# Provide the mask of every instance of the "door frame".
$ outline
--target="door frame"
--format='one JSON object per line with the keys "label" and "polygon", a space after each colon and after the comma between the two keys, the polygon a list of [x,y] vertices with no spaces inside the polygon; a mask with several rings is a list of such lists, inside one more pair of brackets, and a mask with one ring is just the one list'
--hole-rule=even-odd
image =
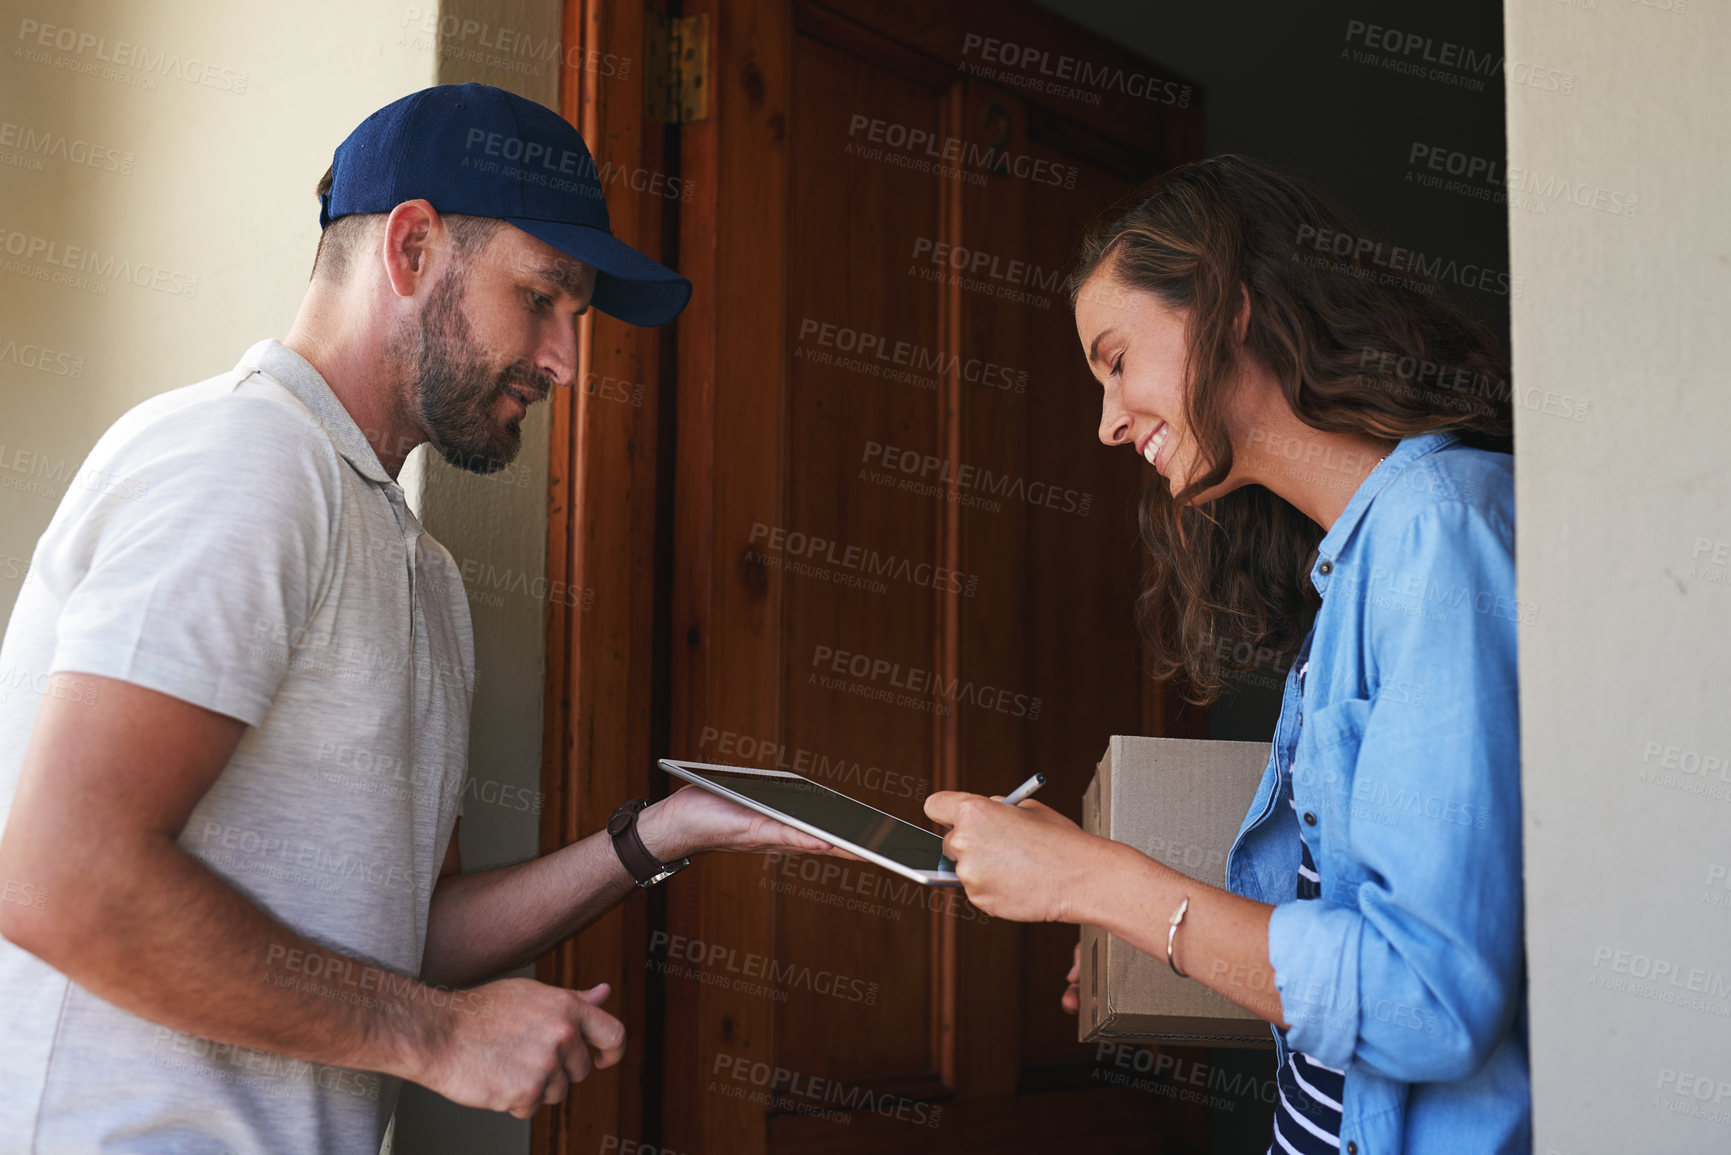
{"label": "door frame", "polygon": [[[604,827],[615,806],[630,798],[655,796],[653,759],[664,747],[666,583],[663,570],[667,518],[673,329],[634,328],[592,311],[580,324],[577,387],[552,391],[548,492],[547,578],[550,588],[582,591],[582,596],[547,599],[540,847],[548,854]],[[645,5],[631,0],[564,0],[559,112],[579,129],[601,168],[613,233],[669,266],[678,264],[675,200],[631,190],[638,184],[666,190],[666,181],[614,183],[615,173],[677,175],[677,139],[643,113],[642,86]],[[540,1155],[601,1149],[604,1139],[650,1141],[644,1123],[660,1116],[659,1010],[655,978],[646,970],[649,928],[661,922],[659,890],[634,896],[537,961],[539,980],[572,989],[607,981],[615,992],[606,1006],[626,1027],[628,1043],[623,1061],[574,1085],[564,1103],[538,1111],[532,1122],[531,1149]]]}

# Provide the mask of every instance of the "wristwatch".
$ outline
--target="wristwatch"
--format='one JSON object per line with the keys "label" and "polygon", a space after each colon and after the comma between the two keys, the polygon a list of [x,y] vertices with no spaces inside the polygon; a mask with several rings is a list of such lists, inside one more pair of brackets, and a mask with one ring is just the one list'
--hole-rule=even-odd
{"label": "wristwatch", "polygon": [[638,886],[644,888],[660,883],[690,865],[689,856],[666,864],[660,863],[644,844],[636,829],[637,817],[651,802],[647,799],[639,798],[624,803],[614,811],[607,828],[617,855]]}

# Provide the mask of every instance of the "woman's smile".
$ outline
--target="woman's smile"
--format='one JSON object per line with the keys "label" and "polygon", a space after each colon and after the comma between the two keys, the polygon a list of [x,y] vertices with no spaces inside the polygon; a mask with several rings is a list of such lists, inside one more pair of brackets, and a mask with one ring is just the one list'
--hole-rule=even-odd
{"label": "woman's smile", "polygon": [[1139,452],[1147,462],[1159,471],[1161,454],[1169,439],[1170,427],[1166,421],[1160,421],[1143,440],[1138,447]]}

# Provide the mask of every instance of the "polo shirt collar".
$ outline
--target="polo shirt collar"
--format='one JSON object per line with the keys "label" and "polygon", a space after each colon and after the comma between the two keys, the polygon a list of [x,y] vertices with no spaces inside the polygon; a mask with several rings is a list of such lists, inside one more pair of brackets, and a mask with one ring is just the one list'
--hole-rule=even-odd
{"label": "polo shirt collar", "polygon": [[1398,441],[1394,450],[1367,475],[1337,519],[1321,539],[1311,568],[1310,579],[1319,593],[1325,593],[1337,559],[1373,501],[1401,471],[1417,459],[1459,441],[1459,435],[1451,430],[1435,430]]}
{"label": "polo shirt collar", "polygon": [[338,451],[361,475],[374,482],[387,485],[397,484],[383,467],[374,450],[352,417],[316,368],[303,357],[274,338],[259,341],[247,351],[236,368],[263,372],[284,386],[313,413]]}

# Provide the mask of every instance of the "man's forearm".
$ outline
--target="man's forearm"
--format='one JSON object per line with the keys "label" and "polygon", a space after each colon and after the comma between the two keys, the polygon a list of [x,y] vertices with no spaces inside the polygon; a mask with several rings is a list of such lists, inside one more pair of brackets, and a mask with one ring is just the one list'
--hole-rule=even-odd
{"label": "man's forearm", "polygon": [[[422,972],[423,980],[449,986],[468,986],[528,962],[590,924],[632,892],[634,880],[621,864],[608,834],[602,830],[549,855],[514,866],[468,875],[453,872],[439,879],[432,898]],[[807,852],[829,851],[829,844],[696,787],[685,787],[643,809],[637,816],[637,832],[649,854],[663,864],[709,850]]]}
{"label": "man's forearm", "polygon": [[425,982],[457,987],[473,985],[527,963],[604,915],[633,891],[635,882],[622,866],[605,830],[542,857],[512,866],[470,874],[453,874],[440,878],[433,893],[421,977]]}
{"label": "man's forearm", "polygon": [[[635,882],[623,866],[605,829],[555,852],[521,864],[472,874],[450,874],[438,880],[433,893],[421,976],[424,982],[459,987],[480,983],[531,961],[596,920],[633,893]],[[671,862],[708,846],[669,811],[666,798],[642,810],[636,827],[646,849],[661,862]]]}
{"label": "man's forearm", "polygon": [[[154,837],[131,847],[105,846],[94,869],[87,861],[46,882],[56,898],[52,915],[29,924],[14,922],[8,932],[16,942],[100,998],[152,1022],[202,1038],[318,1063],[416,1077],[424,1059],[448,1032],[453,1000],[441,995],[436,1005],[427,987],[316,945],[277,922],[174,843]],[[362,977],[373,989],[369,1000],[343,1000],[326,994],[336,973]]]}

